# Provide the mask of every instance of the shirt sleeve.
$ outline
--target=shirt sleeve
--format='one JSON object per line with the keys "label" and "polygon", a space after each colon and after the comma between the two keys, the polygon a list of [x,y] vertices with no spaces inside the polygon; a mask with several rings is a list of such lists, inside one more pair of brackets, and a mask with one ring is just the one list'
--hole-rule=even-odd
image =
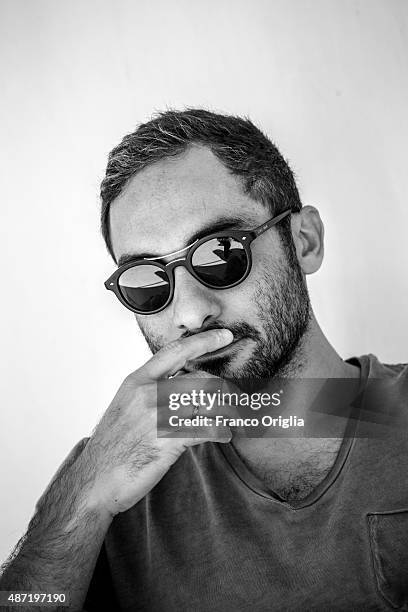
{"label": "shirt sleeve", "polygon": [[109,610],[113,612],[119,611],[120,607],[114,591],[113,583],[106,551],[105,544],[103,544],[97,560],[94,572],[92,576],[84,604],[82,612],[99,612],[102,610]]}

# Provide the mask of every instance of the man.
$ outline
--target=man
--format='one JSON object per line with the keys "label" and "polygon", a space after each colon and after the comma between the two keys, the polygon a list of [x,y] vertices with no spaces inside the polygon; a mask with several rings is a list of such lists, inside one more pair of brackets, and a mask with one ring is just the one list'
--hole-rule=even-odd
{"label": "man", "polygon": [[[326,339],[311,308],[305,278],[319,269],[323,256],[323,226],[317,209],[302,205],[290,168],[271,141],[248,120],[195,109],[164,112],[129,135],[111,152],[102,189],[102,230],[109,251],[119,267],[105,284],[135,316],[154,357],[126,378],[92,436],[78,443],[37,505],[37,511],[2,579],[1,589],[68,593],[71,609],[167,611],[373,610],[408,609],[408,505],[406,415],[407,366],[383,366],[373,354],[344,361]],[[319,406],[329,415],[333,403],[352,405],[358,410],[341,419],[335,436],[239,436],[228,420],[234,413],[234,406],[216,406],[217,414],[227,417],[225,426],[201,428],[201,436],[157,436],[156,420],[166,407],[157,404],[157,384],[177,375],[177,380],[228,381],[240,388],[244,380],[251,391],[264,388],[267,381],[339,380],[366,398],[369,379],[378,378],[387,383],[363,405],[342,395]],[[309,419],[315,395],[309,385],[294,385],[281,408],[281,416],[297,414]],[[375,423],[377,436],[358,434],[360,422]],[[200,413],[200,405],[187,405],[178,413],[190,418]]]}

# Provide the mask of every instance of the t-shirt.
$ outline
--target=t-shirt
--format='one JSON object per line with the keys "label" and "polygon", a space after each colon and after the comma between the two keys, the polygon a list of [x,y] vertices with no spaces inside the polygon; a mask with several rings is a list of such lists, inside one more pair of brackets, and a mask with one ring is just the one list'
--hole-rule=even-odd
{"label": "t-shirt", "polygon": [[167,612],[374,611],[408,609],[408,365],[382,365],[373,354],[347,360],[361,368],[362,389],[370,378],[379,378],[387,380],[386,390],[372,410],[365,404],[365,423],[370,420],[382,431],[381,435],[360,437],[358,433],[345,437],[331,471],[307,498],[289,504],[276,496],[248,469],[231,444],[207,443],[189,448],[148,495],[127,511],[115,516],[102,547],[84,606],[88,612],[104,610]]}

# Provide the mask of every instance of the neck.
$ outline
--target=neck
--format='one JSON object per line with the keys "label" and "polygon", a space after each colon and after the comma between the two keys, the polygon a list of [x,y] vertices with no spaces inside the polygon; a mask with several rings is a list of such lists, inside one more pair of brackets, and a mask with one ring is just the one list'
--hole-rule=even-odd
{"label": "neck", "polygon": [[329,342],[320,327],[312,310],[309,325],[299,345],[295,351],[289,363],[277,373],[277,378],[320,378],[359,378],[360,374],[360,368],[347,363],[342,359]]}
{"label": "neck", "polygon": [[[289,379],[279,413],[284,418],[292,414],[305,419],[326,379],[360,379],[360,368],[349,364],[342,360],[326,338],[312,313],[309,327],[289,364],[277,373],[276,378],[301,379],[301,383]],[[295,433],[296,437],[290,434],[284,433],[285,437],[273,437],[255,438],[233,437],[233,444],[240,455],[254,473],[258,473],[257,466],[262,465],[264,472],[270,475],[265,478],[279,479],[280,475],[289,472],[293,475],[302,470],[303,463],[313,461],[317,467],[317,480],[326,473],[334,461],[343,437],[347,419],[342,418],[334,433],[326,437],[302,437],[302,433]],[[353,389],[356,389],[357,380],[355,380]],[[324,406],[321,406],[324,420]],[[279,381],[285,386],[286,381]]]}

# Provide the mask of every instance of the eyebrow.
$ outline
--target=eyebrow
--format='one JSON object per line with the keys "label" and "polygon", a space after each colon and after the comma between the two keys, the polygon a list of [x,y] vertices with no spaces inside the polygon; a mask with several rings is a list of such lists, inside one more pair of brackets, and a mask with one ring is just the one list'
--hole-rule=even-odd
{"label": "eyebrow", "polygon": [[[218,219],[207,224],[199,230],[193,233],[189,238],[185,246],[187,246],[200,239],[208,235],[226,230],[238,229],[244,226],[254,226],[255,222],[247,216],[235,215],[233,216],[221,216]],[[118,265],[119,267],[131,261],[146,258],[151,258],[166,257],[166,255],[160,255],[152,253],[126,253],[121,256],[118,261]],[[183,247],[177,250],[183,250]],[[176,252],[174,249],[173,253]]]}

